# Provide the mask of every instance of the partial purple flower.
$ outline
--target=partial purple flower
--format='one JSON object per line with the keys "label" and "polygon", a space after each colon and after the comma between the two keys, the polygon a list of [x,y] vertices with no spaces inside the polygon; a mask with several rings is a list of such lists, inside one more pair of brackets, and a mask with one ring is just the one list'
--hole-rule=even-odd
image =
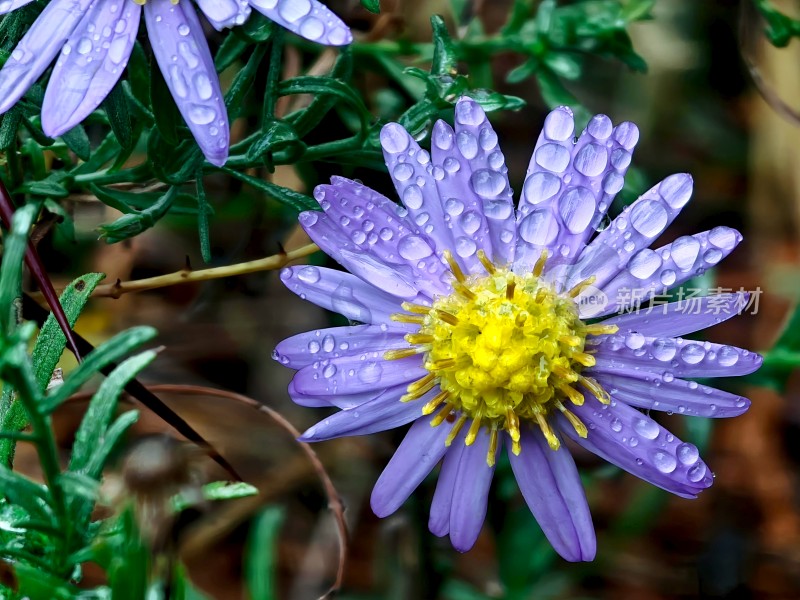
{"label": "partial purple flower", "polygon": [[[12,53],[0,72],[0,115],[13,107],[60,53],[46,90],[42,111],[42,126],[47,136],[56,137],[73,128],[97,108],[118,81],[128,62],[143,10],[151,45],[160,68],[181,113],[208,161],[218,166],[226,163],[229,147],[229,122],[212,57],[195,8],[191,2],[115,0],[51,0]],[[197,0],[197,5],[217,30],[242,24],[248,17],[252,6],[274,21],[309,40],[331,45],[349,44],[352,39],[350,31],[330,10],[315,0]],[[7,14],[32,0],[11,0],[2,4],[0,14]]]}
{"label": "partial purple flower", "polygon": [[505,449],[525,501],[556,551],[569,561],[593,560],[596,548],[595,532],[576,466],[563,440],[567,437],[606,460],[667,491],[691,499],[714,481],[697,448],[668,432],[640,408],[709,417],[733,417],[748,410],[748,399],[693,381],[699,377],[744,375],[758,369],[762,357],[745,349],[680,338],[736,315],[747,305],[747,293],[720,294],[617,314],[668,288],[676,287],[725,258],[742,238],[727,226],[679,239],[654,251],[649,249],[690,199],[693,179],[685,173],[668,177],[634,202],[601,231],[596,233],[623,181],[639,131],[627,121],[614,127],[606,115],[594,116],[576,141],[572,112],[562,106],[548,114],[529,166],[516,211],[498,139],[480,106],[468,98],[457,103],[454,128],[441,121],[435,125],[429,154],[398,124],[386,125],[380,134],[386,163],[404,208],[359,183],[337,177],[314,191],[324,212],[303,212],[299,220],[311,238],[349,272],[304,265],[283,270],[284,284],[301,297],[363,324],[302,333],[281,342],[273,356],[297,371],[288,391],[298,405],[341,408],[304,433],[305,441],[371,433],[411,423],[409,431],[375,485],[370,504],[380,517],[394,513],[439,462],[442,466],[431,507],[429,529],[438,536],[448,535],[457,550],[468,551],[481,531],[497,454]]}

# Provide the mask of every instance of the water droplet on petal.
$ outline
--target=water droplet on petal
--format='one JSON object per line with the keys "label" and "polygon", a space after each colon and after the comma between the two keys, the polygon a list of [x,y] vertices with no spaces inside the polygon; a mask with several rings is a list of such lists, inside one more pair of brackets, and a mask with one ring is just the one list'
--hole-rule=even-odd
{"label": "water droplet on petal", "polygon": [[83,36],[78,42],[76,50],[79,54],[84,55],[88,54],[92,49],[92,43],[90,39]]}
{"label": "water droplet on petal", "polygon": [[653,465],[660,471],[667,474],[672,473],[677,467],[677,461],[675,457],[668,453],[661,450],[657,450],[651,454]]}
{"label": "water droplet on petal", "polygon": [[699,458],[699,452],[696,446],[690,443],[682,443],[677,448],[676,453],[679,461],[686,466],[696,464]]}
{"label": "water droplet on petal", "polygon": [[659,426],[653,421],[649,419],[641,418],[634,421],[634,429],[643,437],[650,440],[656,439],[658,437],[660,430]]}
{"label": "water droplet on petal", "polygon": [[302,281],[309,284],[313,284],[317,283],[320,279],[320,272],[318,268],[311,266],[301,268],[297,273],[298,278]]}
{"label": "water droplet on petal", "polygon": [[692,482],[696,483],[702,480],[705,476],[707,472],[707,468],[705,464],[701,462],[692,467],[687,471],[687,479]]}
{"label": "water droplet on petal", "polygon": [[426,240],[417,236],[407,236],[398,242],[398,252],[405,260],[417,260],[428,257],[433,254],[433,250]]}

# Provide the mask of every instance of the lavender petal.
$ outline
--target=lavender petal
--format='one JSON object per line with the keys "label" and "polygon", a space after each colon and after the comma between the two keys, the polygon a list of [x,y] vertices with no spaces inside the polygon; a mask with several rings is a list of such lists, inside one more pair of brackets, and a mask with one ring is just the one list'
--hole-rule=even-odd
{"label": "lavender petal", "polygon": [[431,504],[428,526],[430,532],[440,538],[450,533],[450,521],[456,477],[462,457],[466,449],[464,442],[466,432],[462,430],[446,451]]}
{"label": "lavender petal", "polygon": [[429,373],[423,368],[421,355],[390,361],[383,360],[383,352],[372,352],[356,356],[348,356],[314,363],[298,371],[294,380],[295,388],[299,393],[311,396],[318,395],[322,396],[341,394],[346,395],[411,383]]}
{"label": "lavender petal", "polygon": [[249,0],[251,6],[273,21],[295,33],[313,42],[334,46],[346,45],[352,43],[352,34],[347,26],[331,11],[324,5],[316,0]]}
{"label": "lavender petal", "polygon": [[296,369],[308,366],[314,362],[349,355],[353,355],[371,351],[401,348],[410,346],[403,338],[407,331],[389,326],[369,325],[360,325],[348,327],[338,327],[311,331],[295,335],[282,341],[276,346],[273,357],[285,366]]}
{"label": "lavender petal", "polygon": [[47,4],[42,12],[14,49],[0,71],[0,113],[6,112],[19,100],[46,69],[82,18],[85,12],[91,4],[91,0],[53,0]]}
{"label": "lavender petal", "polygon": [[396,298],[384,293],[351,274],[323,267],[307,266],[296,266],[286,268],[281,271],[281,279],[289,290],[320,307],[341,314],[354,321],[371,324],[383,324],[391,322],[391,315],[401,311],[400,301]]}
{"label": "lavender petal", "polygon": [[524,427],[521,431],[522,452],[518,456],[509,450],[508,456],[519,487],[531,511],[554,549],[565,559],[573,562],[593,560],[596,552],[596,538],[588,505],[577,468],[568,449],[563,444],[558,451],[552,451],[542,435]]}
{"label": "lavender petal", "polygon": [[648,247],[670,224],[689,200],[692,192],[692,177],[687,174],[678,174],[668,177],[644,194],[613,220],[611,224],[583,249],[574,265],[570,270],[566,285],[568,289],[591,276],[596,276],[594,286],[601,289],[618,273],[627,266],[637,252]]}
{"label": "lavender petal", "polygon": [[[297,391],[294,380],[292,380],[288,387],[288,392],[293,402],[301,406],[310,407],[324,407],[329,408],[334,407],[342,409],[348,409],[356,407],[376,398],[387,390],[382,388],[374,389],[362,392],[346,394],[328,395],[313,395],[303,394]],[[405,392],[405,386],[397,386],[397,398]]]}
{"label": "lavender petal", "polygon": [[251,10],[249,3],[245,0],[195,0],[198,6],[208,20],[217,31],[221,31],[226,28],[230,28],[236,25],[242,25],[246,21],[250,14]]}
{"label": "lavender petal", "polygon": [[445,445],[445,440],[452,427],[451,423],[445,422],[437,427],[430,426],[428,418],[420,418],[412,424],[403,440],[377,481],[373,489],[370,502],[373,511],[377,516],[382,518],[393,514],[407,499],[444,456],[448,449]]}
{"label": "lavender petal", "polygon": [[[450,539],[455,549],[464,553],[473,547],[480,533],[487,511],[489,490],[495,467],[488,467],[486,460],[490,442],[490,435],[485,429],[481,429],[474,443],[464,449],[457,471],[453,492],[449,526]],[[498,452],[502,445],[501,441],[498,445]]]}
{"label": "lavender petal", "polygon": [[713,326],[741,313],[747,307],[750,295],[743,292],[736,292],[693,298],[658,306],[650,310],[640,310],[612,317],[603,321],[606,325],[618,325],[621,335],[633,332],[658,338],[665,338],[683,336]]}
{"label": "lavender petal", "polygon": [[748,399],[725,391],[682,379],[677,379],[668,371],[662,374],[643,373],[634,371],[629,367],[617,368],[609,368],[598,360],[598,365],[587,372],[595,378],[614,399],[636,407],[702,417],[721,418],[739,416],[748,410],[750,403]]}
{"label": "lavender petal", "polygon": [[592,396],[587,394],[583,406],[571,405],[570,409],[588,428],[588,438],[581,438],[567,420],[561,414],[557,415],[560,430],[580,445],[609,462],[656,486],[682,497],[692,498],[714,482],[711,472],[700,458],[696,447],[688,443],[684,443],[648,417],[623,402],[612,400],[610,405],[603,405]]}
{"label": "lavender petal", "polygon": [[73,128],[97,108],[116,84],[125,68],[138,31],[142,7],[132,2],[121,2],[122,9],[111,12],[106,2],[95,2],[89,8],[64,45],[51,75],[42,106],[42,128],[49,137],[57,137]]}
{"label": "lavender petal", "polygon": [[188,2],[173,4],[163,1],[152,1],[145,4],[144,11],[148,34],[154,54],[169,89],[184,119],[207,160],[217,166],[223,165],[227,159],[229,148],[229,122],[218,79],[205,34],[192,4]]}

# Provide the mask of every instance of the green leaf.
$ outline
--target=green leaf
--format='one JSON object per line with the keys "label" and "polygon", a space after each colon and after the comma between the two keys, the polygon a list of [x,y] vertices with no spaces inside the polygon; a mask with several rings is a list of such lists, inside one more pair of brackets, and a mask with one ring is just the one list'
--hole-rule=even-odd
{"label": "green leaf", "polygon": [[91,148],[89,139],[83,126],[79,124],[74,127],[60,136],[63,141],[67,146],[71,150],[83,161],[89,160],[91,152]]}
{"label": "green leaf", "polygon": [[104,380],[92,398],[76,433],[68,470],[83,473],[95,478],[99,473],[90,473],[87,469],[93,455],[101,446],[103,437],[116,411],[118,399],[127,384],[155,359],[157,353],[151,350],[143,352],[127,359],[114,369],[110,375]]}
{"label": "green leaf", "polygon": [[16,143],[18,130],[22,117],[21,109],[15,106],[2,116],[2,124],[0,124],[0,150],[7,150]]}
{"label": "green leaf", "polygon": [[116,85],[106,97],[102,104],[108,119],[111,128],[117,140],[123,149],[128,149],[135,145],[136,141],[134,137],[131,122],[131,117],[127,98],[124,90],[121,85]]}
{"label": "green leaf", "polygon": [[171,187],[167,192],[161,195],[157,201],[144,210],[127,213],[112,223],[101,225],[98,228],[106,242],[112,244],[135,236],[152,227],[169,212],[178,192],[178,187]]}
{"label": "green leaf", "polygon": [[272,119],[262,127],[262,133],[249,148],[246,154],[246,160],[254,161],[270,153],[286,150],[289,156],[288,160],[292,162],[301,156],[305,150],[306,146],[298,137],[292,126],[285,122],[276,119]]}
{"label": "green leaf", "polygon": [[59,577],[55,575],[21,561],[15,561],[14,568],[18,591],[21,597],[25,597],[34,600],[74,600],[76,591],[73,587]]}
{"label": "green leaf", "polygon": [[16,312],[15,301],[20,295],[23,259],[27,248],[29,231],[39,211],[38,206],[31,204],[19,209],[15,212],[9,234],[4,236],[4,244],[0,274],[0,335],[8,335],[16,327]]}
{"label": "green leaf", "polygon": [[138,411],[133,410],[124,413],[117,418],[107,430],[101,440],[101,444],[90,457],[90,460],[86,467],[86,472],[98,478],[108,459],[114,451],[122,438],[131,426],[137,422],[139,415]]}
{"label": "green leaf", "polygon": [[277,537],[284,518],[284,511],[278,507],[267,507],[257,517],[252,527],[248,542],[245,567],[247,584],[250,597],[262,600],[269,600],[277,598],[275,586],[275,575],[277,560]]}
{"label": "green leaf", "polygon": [[430,18],[433,34],[433,56],[430,74],[435,76],[448,75],[454,75],[457,71],[457,57],[453,43],[443,18],[438,15],[434,15]]}
{"label": "green leaf", "polygon": [[[233,483],[222,481],[219,481],[206,484],[202,487],[202,498],[206,501],[220,501],[236,499],[253,496],[258,494],[258,489],[250,484],[243,482],[237,482]],[[175,511],[181,511],[196,504],[197,499],[193,497],[189,497],[183,494],[179,494],[172,499],[172,506]]]}
{"label": "green leaf", "polygon": [[200,243],[201,255],[205,263],[209,263],[212,259],[209,226],[208,218],[209,214],[213,214],[213,210],[207,201],[203,179],[203,175],[202,170],[199,170],[196,177],[197,205],[198,232]]}
{"label": "green leaf", "polygon": [[240,114],[244,105],[243,99],[252,86],[259,69],[262,67],[264,57],[269,46],[265,44],[259,44],[254,50],[246,64],[236,75],[228,91],[225,95],[224,101],[231,121],[235,120]]}
{"label": "green leaf", "polygon": [[49,495],[46,487],[29,479],[5,466],[0,465],[0,483],[3,495],[12,503],[23,508],[29,513],[48,522],[52,522],[52,514],[49,505]]}
{"label": "green leaf", "polygon": [[69,472],[64,472],[59,476],[58,483],[68,497],[82,504],[87,503],[94,503],[98,496],[99,492],[99,481],[81,473]]}
{"label": "green leaf", "polygon": [[319,210],[319,204],[310,197],[306,195],[268,181],[242,173],[227,167],[222,167],[221,170],[242,181],[249,184],[265,193],[269,196],[299,212],[307,210]]}
{"label": "green leaf", "polygon": [[54,388],[41,407],[44,413],[49,413],[77,391],[92,377],[109,364],[116,361],[144,343],[154,338],[158,334],[152,327],[140,326],[129,329],[118,334],[88,354],[75,370],[71,372],[62,385]]}
{"label": "green leaf", "polygon": [[361,0],[361,5],[367,10],[372,13],[376,14],[380,14],[380,0]]}
{"label": "green leaf", "polygon": [[215,68],[218,73],[223,71],[229,67],[238,60],[249,46],[248,40],[238,35],[238,30],[234,30],[225,37],[214,59],[215,64]]}
{"label": "green leaf", "polygon": [[59,174],[54,173],[46,179],[27,182],[20,186],[15,192],[22,194],[27,193],[36,196],[42,196],[56,198],[66,198],[69,194],[69,190],[56,180]]}

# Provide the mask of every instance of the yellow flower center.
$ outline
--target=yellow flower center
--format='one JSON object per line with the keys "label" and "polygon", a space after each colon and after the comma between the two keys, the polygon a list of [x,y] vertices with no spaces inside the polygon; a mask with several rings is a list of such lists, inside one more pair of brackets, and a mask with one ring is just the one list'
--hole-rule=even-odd
{"label": "yellow flower center", "polygon": [[424,415],[439,411],[430,424],[437,426],[445,420],[456,421],[447,439],[448,446],[467,422],[472,420],[464,443],[472,445],[482,425],[490,429],[491,441],[487,462],[493,465],[498,430],[508,430],[515,454],[520,452],[520,421],[534,423],[541,429],[552,449],[557,450],[560,444],[546,417],[557,410],[566,416],[580,436],[587,436],[586,426],[567,408],[570,404],[581,405],[585,399],[579,385],[603,402],[609,402],[608,394],[593,380],[580,374],[582,369],[596,364],[593,355],[585,351],[587,336],[615,333],[617,326],[587,325],[580,320],[574,298],[595,279],[586,280],[565,294],[560,294],[541,277],[548,256],[543,253],[532,272],[520,275],[491,263],[483,253],[478,254],[487,275],[466,277],[448,252],[444,255],[454,277],[452,294],[436,299],[431,307],[404,303],[405,313],[393,315],[395,321],[420,324],[419,330],[405,337],[412,347],[387,352],[384,357],[390,360],[422,353],[428,374],[410,385],[402,401],[416,400],[438,385],[441,391],[421,408]]}

